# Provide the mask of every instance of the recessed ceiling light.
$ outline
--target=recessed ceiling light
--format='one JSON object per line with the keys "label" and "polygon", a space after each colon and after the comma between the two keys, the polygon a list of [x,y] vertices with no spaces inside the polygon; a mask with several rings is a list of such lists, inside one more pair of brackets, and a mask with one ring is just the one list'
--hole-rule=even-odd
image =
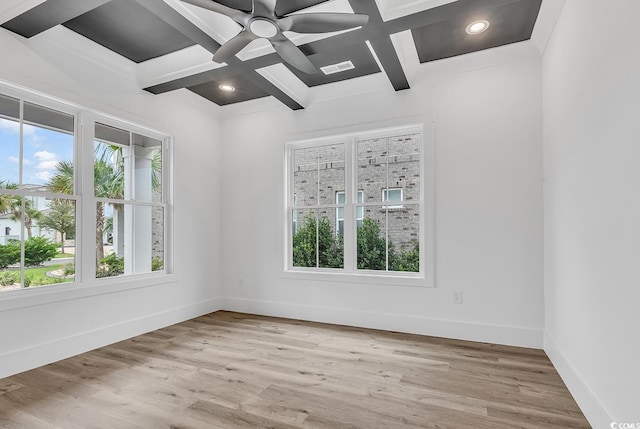
{"label": "recessed ceiling light", "polygon": [[219,87],[220,90],[227,92],[233,92],[237,89],[235,87],[229,84],[220,84]]}
{"label": "recessed ceiling light", "polygon": [[482,33],[488,29],[490,25],[489,21],[485,20],[476,20],[468,25],[466,28],[466,32],[471,35],[476,35]]}
{"label": "recessed ceiling light", "polygon": [[346,61],[339,63],[320,67],[320,70],[326,75],[328,75],[344,71],[350,70],[355,68],[354,64],[350,61]]}

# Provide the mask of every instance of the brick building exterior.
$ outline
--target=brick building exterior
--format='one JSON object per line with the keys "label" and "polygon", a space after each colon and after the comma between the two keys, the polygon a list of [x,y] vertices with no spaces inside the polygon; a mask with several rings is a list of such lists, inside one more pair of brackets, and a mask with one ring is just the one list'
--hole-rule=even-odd
{"label": "brick building exterior", "polygon": [[[388,237],[396,250],[412,250],[419,241],[419,205],[421,192],[420,185],[420,158],[422,142],[420,133],[411,133],[391,137],[362,139],[357,141],[354,156],[357,156],[356,180],[358,192],[358,203],[367,204],[356,208],[356,217],[359,226],[364,218],[371,218],[380,225],[381,237],[388,230]],[[326,216],[331,224],[332,230],[338,234],[342,232],[343,207],[322,207],[344,203],[344,197],[339,195],[345,191],[345,143],[336,143],[306,148],[298,148],[293,151],[293,184],[296,208],[293,213],[294,227],[311,211],[319,218]]]}

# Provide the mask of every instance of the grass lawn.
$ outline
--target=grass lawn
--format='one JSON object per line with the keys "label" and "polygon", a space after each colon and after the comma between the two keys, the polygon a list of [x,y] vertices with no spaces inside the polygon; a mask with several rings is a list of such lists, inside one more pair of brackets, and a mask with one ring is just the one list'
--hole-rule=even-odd
{"label": "grass lawn", "polygon": [[66,279],[56,279],[46,276],[46,272],[53,271],[60,269],[64,264],[53,265],[44,267],[26,268],[25,271],[25,278],[31,278],[31,284],[34,286],[42,284],[49,284],[59,282],[69,282],[74,280],[72,278]]}
{"label": "grass lawn", "polygon": [[57,253],[54,257],[54,259],[69,258],[74,258],[74,254],[72,253]]}

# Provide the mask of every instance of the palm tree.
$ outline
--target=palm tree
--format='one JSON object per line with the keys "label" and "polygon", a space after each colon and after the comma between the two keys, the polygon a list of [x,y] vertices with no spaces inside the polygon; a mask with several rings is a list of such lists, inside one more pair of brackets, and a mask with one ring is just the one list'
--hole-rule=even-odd
{"label": "palm tree", "polygon": [[[7,194],[2,194],[0,197],[0,214],[11,213],[10,219],[19,222],[22,220],[27,233],[27,237],[31,239],[32,235],[33,221],[39,219],[41,215],[40,211],[32,207],[31,201],[27,200],[25,202],[25,212],[23,218],[22,207],[22,198],[19,196]],[[18,185],[14,183],[6,181],[0,181],[0,189],[9,189],[14,190],[18,189]]]}
{"label": "palm tree", "polygon": [[25,202],[25,210],[24,217],[22,217],[22,209],[21,198],[16,196],[14,199],[15,203],[11,211],[11,220],[19,222],[22,218],[25,229],[26,229],[27,233],[27,238],[32,238],[32,229],[34,225],[33,221],[40,219],[42,215],[40,211],[32,207],[31,201],[27,200]]}
{"label": "palm tree", "polygon": [[[16,196],[8,194],[0,193],[0,214],[8,213],[13,211],[13,207],[15,207],[16,201]],[[18,185],[14,183],[7,181],[0,181],[0,189],[11,189],[13,190],[18,189]]]}
{"label": "palm tree", "polygon": [[[95,146],[94,177],[94,191],[97,198],[124,199],[124,159],[122,147],[98,142]],[[53,193],[73,194],[73,164],[69,161],[62,161],[56,167],[56,174],[52,177],[47,185],[48,190]],[[96,209],[96,238],[97,262],[104,258],[103,237],[106,225],[105,212],[105,206],[103,202],[97,202]],[[161,152],[157,151],[152,162],[152,188],[157,191],[161,185],[160,181],[161,163]],[[113,204],[115,210],[121,210],[121,205]]]}
{"label": "palm tree", "polygon": [[[113,166],[103,159],[97,158],[94,164],[94,179],[95,195],[98,197],[119,199],[123,198],[123,172],[115,170]],[[56,172],[47,185],[47,189],[52,193],[67,194],[73,194],[73,164],[68,161],[61,161],[56,166]],[[96,239],[97,261],[104,258],[103,240],[103,236],[105,221],[105,211],[104,202],[98,202],[96,208]]]}

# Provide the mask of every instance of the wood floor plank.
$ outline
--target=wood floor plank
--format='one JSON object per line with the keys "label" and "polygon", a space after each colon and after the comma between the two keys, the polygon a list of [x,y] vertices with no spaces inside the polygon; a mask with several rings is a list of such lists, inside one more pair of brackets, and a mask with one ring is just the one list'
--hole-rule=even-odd
{"label": "wood floor plank", "polygon": [[588,423],[544,352],[538,350],[323,324],[228,312],[217,312],[133,338],[40,368],[0,380],[0,428],[97,429],[210,429],[272,428],[277,429],[413,429],[418,428],[531,429],[590,428]]}

